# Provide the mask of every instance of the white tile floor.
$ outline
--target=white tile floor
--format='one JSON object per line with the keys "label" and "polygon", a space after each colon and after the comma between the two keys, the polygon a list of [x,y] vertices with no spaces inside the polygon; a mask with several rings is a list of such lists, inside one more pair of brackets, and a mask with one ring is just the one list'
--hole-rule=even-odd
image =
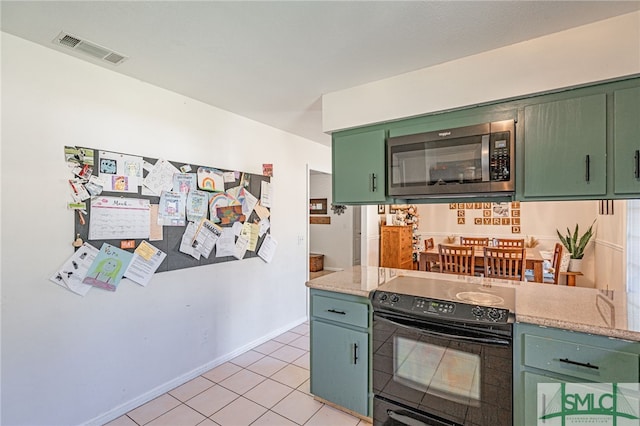
{"label": "white tile floor", "polygon": [[370,426],[370,423],[314,400],[309,391],[309,325],[305,323],[223,364],[110,422],[105,426],[134,426],[139,425],[162,426],[216,426],[290,426],[300,425],[311,426]]}

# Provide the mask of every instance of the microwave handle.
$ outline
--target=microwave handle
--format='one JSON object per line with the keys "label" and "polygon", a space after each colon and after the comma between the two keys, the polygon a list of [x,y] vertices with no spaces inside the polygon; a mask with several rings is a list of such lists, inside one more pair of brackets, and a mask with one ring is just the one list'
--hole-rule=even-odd
{"label": "microwave handle", "polygon": [[483,135],[481,143],[481,163],[482,177],[482,181],[490,181],[491,178],[489,169],[490,165],[490,154],[489,143],[490,135]]}

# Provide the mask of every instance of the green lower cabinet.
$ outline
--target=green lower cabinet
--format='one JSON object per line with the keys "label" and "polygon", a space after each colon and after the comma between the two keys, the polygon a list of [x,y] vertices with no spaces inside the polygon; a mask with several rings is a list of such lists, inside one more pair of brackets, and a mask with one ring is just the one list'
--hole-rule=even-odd
{"label": "green lower cabinet", "polygon": [[[589,395],[594,389],[588,385],[580,387],[569,384],[584,383],[637,383],[640,379],[640,342],[634,342],[601,336],[527,324],[517,323],[514,329],[514,399],[514,425],[520,426],[537,425],[540,416],[556,413],[565,409],[566,419],[570,418],[572,409],[577,406],[582,410],[591,410]],[[566,383],[565,393],[559,392],[560,386],[551,385],[550,394],[539,395],[539,384],[561,384]]]}
{"label": "green lower cabinet", "polygon": [[311,381],[310,389],[313,395],[366,417],[372,417],[372,391],[370,351],[371,339],[371,309],[367,298],[317,290],[311,290],[311,345],[310,349],[311,365],[310,377]]}
{"label": "green lower cabinet", "polygon": [[524,415],[522,423],[517,422],[513,425],[538,425],[538,414],[537,410],[538,402],[537,390],[540,383],[560,383],[563,381],[551,377],[533,373],[525,372],[523,373],[524,385],[523,387],[524,391],[522,396],[524,400]]}
{"label": "green lower cabinet", "polygon": [[364,415],[368,413],[368,396],[367,392],[368,372],[368,336],[366,332],[355,331],[319,321],[312,321],[311,328],[313,353],[311,357],[311,393],[317,396],[346,408]]}

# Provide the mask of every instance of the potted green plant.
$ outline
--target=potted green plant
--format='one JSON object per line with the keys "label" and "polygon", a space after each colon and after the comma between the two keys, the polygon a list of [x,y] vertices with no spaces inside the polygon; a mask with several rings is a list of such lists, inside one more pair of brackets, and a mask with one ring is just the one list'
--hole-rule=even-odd
{"label": "potted green plant", "polygon": [[567,235],[562,235],[557,229],[556,231],[561,242],[570,255],[569,271],[579,272],[581,268],[581,261],[584,255],[584,251],[593,234],[593,225],[595,224],[595,220],[590,226],[585,233],[579,236],[579,226],[577,223],[573,232],[573,234],[568,227],[567,230]]}

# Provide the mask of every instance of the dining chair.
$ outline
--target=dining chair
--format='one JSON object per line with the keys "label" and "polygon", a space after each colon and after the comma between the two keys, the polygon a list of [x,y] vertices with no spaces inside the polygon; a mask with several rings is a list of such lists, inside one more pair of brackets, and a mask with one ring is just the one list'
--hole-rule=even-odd
{"label": "dining chair", "polygon": [[525,281],[525,271],[526,257],[524,248],[514,248],[484,247],[484,276],[487,278],[496,278],[520,281]]}
{"label": "dining chair", "polygon": [[461,236],[460,239],[460,243],[461,245],[470,246],[476,246],[485,247],[489,245],[489,238],[487,237],[465,237]]}
{"label": "dining chair", "polygon": [[500,238],[496,238],[495,241],[495,246],[501,248],[524,248],[524,239],[516,239]]}
{"label": "dining chair", "polygon": [[474,250],[473,246],[448,245],[442,244],[438,245],[439,254],[440,272],[459,275],[474,275],[474,266],[475,262],[474,257]]}
{"label": "dining chair", "polygon": [[553,273],[552,275],[546,276],[548,274],[543,274],[544,282],[549,283],[558,284],[559,275],[563,252],[563,245],[560,243],[556,243],[554,250],[554,255],[552,263]]}
{"label": "dining chair", "polygon": [[[440,265],[438,261],[428,261],[428,265],[426,265],[427,271],[434,272],[440,272]],[[424,239],[425,251],[430,250],[435,248],[435,245],[434,240],[431,236],[430,238],[426,238]]]}
{"label": "dining chair", "polygon": [[[563,252],[563,245],[560,243],[556,243],[554,249],[553,259],[551,265],[550,271],[543,271],[543,283],[554,284],[558,284]],[[533,280],[533,271],[526,271],[527,280]]]}

